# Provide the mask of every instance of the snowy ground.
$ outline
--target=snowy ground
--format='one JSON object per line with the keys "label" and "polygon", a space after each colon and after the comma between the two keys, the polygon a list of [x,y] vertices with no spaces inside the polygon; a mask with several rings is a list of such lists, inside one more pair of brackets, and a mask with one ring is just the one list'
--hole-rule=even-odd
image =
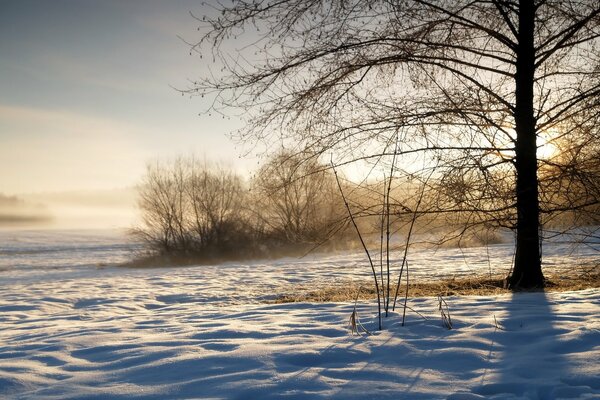
{"label": "snowy ground", "polygon": [[[400,398],[405,399],[517,399],[600,398],[600,289],[561,293],[518,294],[492,297],[448,297],[454,330],[442,328],[435,299],[411,299],[409,305],[428,317],[427,321],[409,311],[406,327],[400,327],[400,317],[395,314],[384,320],[385,329],[370,336],[351,337],[346,326],[353,306],[347,303],[265,305],[264,300],[296,283],[308,285],[370,274],[360,254],[199,267],[134,270],[109,266],[126,257],[126,247],[101,235],[86,239],[81,236],[54,233],[42,240],[37,232],[20,235],[3,233],[0,249],[0,398],[89,398],[330,399]],[[411,262],[416,277],[482,274],[511,258],[509,245],[501,245],[488,249],[425,251]],[[568,252],[555,246],[556,266],[588,259],[592,253]],[[369,330],[375,329],[374,302],[359,304],[359,315]]]}

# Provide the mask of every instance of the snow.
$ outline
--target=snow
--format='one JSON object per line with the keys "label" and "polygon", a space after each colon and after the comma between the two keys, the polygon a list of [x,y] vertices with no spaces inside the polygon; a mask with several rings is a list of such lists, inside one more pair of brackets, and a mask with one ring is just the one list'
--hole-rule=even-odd
{"label": "snow", "polygon": [[[409,298],[409,305],[428,319],[407,310],[407,324],[401,327],[401,314],[395,313],[384,320],[384,330],[376,331],[376,303],[358,302],[358,316],[373,335],[351,336],[347,325],[353,303],[322,303],[266,304],[276,293],[301,283],[302,287],[370,274],[359,254],[259,262],[180,268],[127,269],[110,266],[113,254],[124,251],[117,240],[73,238],[71,249],[47,253],[63,245],[54,237],[36,243],[30,231],[1,248],[4,269],[0,273],[0,399],[141,398],[264,399],[542,399],[599,399],[600,389],[600,289],[558,293],[520,293],[509,295],[447,297],[454,329],[443,328],[436,298]],[[453,248],[423,254],[411,262],[417,278],[488,272],[486,252],[470,248],[465,255]],[[489,261],[494,265],[510,257],[509,246],[498,245],[488,250],[498,257]],[[100,268],[86,251],[95,252],[105,260]],[[43,269],[42,253],[53,269]],[[41,242],[49,245],[40,251]]]}

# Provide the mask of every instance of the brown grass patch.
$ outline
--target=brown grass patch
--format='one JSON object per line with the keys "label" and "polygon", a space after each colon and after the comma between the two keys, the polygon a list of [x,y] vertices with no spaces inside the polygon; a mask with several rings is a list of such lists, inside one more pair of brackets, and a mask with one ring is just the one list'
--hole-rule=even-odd
{"label": "brown grass patch", "polygon": [[[351,301],[355,299],[358,293],[359,299],[366,300],[372,299],[377,296],[372,281],[366,280],[364,281],[343,281],[330,284],[323,283],[321,287],[317,287],[313,284],[306,286],[296,286],[288,292],[284,293],[270,302],[277,303],[304,302],[336,302]],[[460,278],[421,283],[410,283],[408,292],[410,297],[451,296],[458,295],[496,295],[513,292],[505,288],[504,278],[481,278]],[[587,289],[592,288],[600,288],[600,272],[596,272],[572,277],[558,276],[546,276],[546,286],[542,291],[549,292],[556,292]],[[404,294],[405,286],[402,286],[400,293]]]}

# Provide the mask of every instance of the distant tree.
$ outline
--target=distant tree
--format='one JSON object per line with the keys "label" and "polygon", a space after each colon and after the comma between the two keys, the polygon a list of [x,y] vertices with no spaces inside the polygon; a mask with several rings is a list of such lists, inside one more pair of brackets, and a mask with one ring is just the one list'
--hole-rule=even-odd
{"label": "distant tree", "polygon": [[136,234],[153,247],[163,252],[168,252],[184,248],[188,242],[188,234],[185,225],[185,218],[187,202],[185,198],[186,192],[183,182],[187,180],[187,172],[183,161],[179,159],[172,164],[164,166],[157,162],[147,164],[146,172],[138,191],[138,205],[141,212],[142,226],[136,229]]}
{"label": "distant tree", "polygon": [[585,123],[565,128],[565,132],[574,129],[585,133],[570,138],[569,142],[555,141],[556,149],[551,157],[544,160],[540,170],[542,203],[546,205],[544,212],[544,217],[549,223],[558,218],[557,225],[565,225],[560,219],[566,214],[577,220],[568,225],[579,226],[583,224],[599,224],[598,214],[600,203],[600,113],[596,112],[595,118],[586,118]]}
{"label": "distant tree", "polygon": [[[215,96],[213,110],[222,111],[224,107],[242,107],[251,116],[241,140],[272,142],[283,131],[288,144],[295,143],[314,154],[330,153],[337,165],[361,159],[376,161],[393,154],[400,171],[422,182],[453,182],[440,204],[473,213],[481,221],[493,221],[517,230],[515,264],[508,281],[512,288],[542,287],[545,283],[541,268],[540,213],[561,207],[539,194],[546,186],[539,179],[554,179],[537,169],[546,164],[538,149],[542,142],[561,142],[561,148],[576,148],[590,132],[583,129],[600,113],[600,5],[597,0],[397,0],[240,0],[230,6],[218,5],[215,14],[201,19],[203,35],[192,49],[215,59],[214,71],[191,86],[189,93]],[[573,199],[567,207],[581,208],[598,199]],[[241,39],[240,48],[232,52],[230,42]]]}
{"label": "distant tree", "polygon": [[[565,128],[567,132],[573,128],[585,133],[570,138],[569,142],[559,141],[555,143],[556,149],[552,157],[545,159],[540,169],[541,193],[542,204],[546,207],[542,208],[542,221],[544,222],[546,235],[550,237],[567,233],[566,238],[570,238],[575,243],[587,242],[600,243],[600,115],[595,110],[596,118],[585,118],[585,123]],[[600,249],[592,244],[592,248]]]}
{"label": "distant tree", "polygon": [[241,252],[242,246],[235,241],[242,238],[249,242],[248,237],[242,237],[246,234],[247,222],[244,217],[245,190],[241,179],[231,171],[199,162],[193,159],[178,158],[170,162],[162,163],[157,162],[148,164],[146,173],[139,187],[138,205],[141,212],[142,224],[134,232],[155,250],[166,253],[219,253],[234,247]]}
{"label": "distant tree", "polygon": [[244,230],[246,223],[244,214],[246,195],[246,191],[241,178],[231,171],[218,167],[197,166],[190,168],[189,179],[186,186],[186,192],[189,199],[190,217],[190,229],[196,242],[197,247],[204,248],[215,246],[219,247],[231,242],[240,230]]}
{"label": "distant tree", "polygon": [[312,158],[283,151],[271,157],[267,163],[258,171],[251,187],[255,194],[254,206],[256,210],[255,214],[275,237],[284,238],[286,242],[296,243],[319,242],[325,241],[337,228],[343,215],[343,206],[339,201],[333,175],[326,167]]}

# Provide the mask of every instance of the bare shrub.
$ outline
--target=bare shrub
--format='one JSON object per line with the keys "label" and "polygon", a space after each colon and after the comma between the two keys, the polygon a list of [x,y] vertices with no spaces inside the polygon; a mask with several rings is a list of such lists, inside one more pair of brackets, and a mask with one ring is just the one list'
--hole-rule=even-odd
{"label": "bare shrub", "polygon": [[184,228],[185,220],[186,193],[183,183],[186,179],[186,171],[182,160],[179,159],[170,164],[152,163],[147,165],[146,173],[139,187],[138,207],[141,209],[142,225],[135,229],[135,234],[148,244],[154,249],[163,252],[168,252],[180,249],[187,244],[187,233]]}
{"label": "bare shrub", "polygon": [[240,239],[241,233],[245,231],[246,221],[244,217],[244,208],[245,192],[241,178],[232,172],[219,167],[211,169],[191,166],[187,186],[187,194],[189,203],[190,223],[190,229],[191,239],[195,248],[215,248],[220,249],[232,247],[236,239]]}
{"label": "bare shrub", "polygon": [[443,326],[449,330],[453,329],[453,325],[449,310],[449,307],[447,303],[440,294],[439,296],[438,294],[438,309],[440,313],[442,324]]}
{"label": "bare shrub", "polygon": [[245,192],[241,178],[225,168],[201,163],[192,158],[187,159],[179,158],[171,162],[163,163],[157,162],[148,164],[146,173],[140,186],[138,204],[141,212],[142,224],[133,231],[137,236],[147,243],[152,250],[161,253],[199,253],[216,256],[235,247],[240,248],[237,244],[252,241],[248,236],[252,230],[247,228],[248,222],[245,218],[243,208]]}
{"label": "bare shrub", "polygon": [[343,206],[339,198],[332,173],[314,157],[286,152],[281,152],[275,156],[259,170],[252,183],[252,190],[255,196],[254,200],[255,214],[258,223],[270,234],[271,238],[281,242],[294,243],[312,243],[325,241],[335,231],[343,217]]}
{"label": "bare shrub", "polygon": [[142,223],[134,231],[135,235],[147,244],[150,250],[161,255],[167,254],[184,263],[196,261],[200,258],[218,259],[243,258],[262,256],[272,257],[307,251],[317,243],[327,241],[344,223],[341,203],[338,199],[331,173],[315,160],[308,162],[302,157],[282,153],[270,160],[260,171],[249,188],[239,175],[224,167],[199,161],[193,158],[178,158],[169,162],[155,162],[148,164],[146,173],[139,187],[138,205],[141,212]]}

